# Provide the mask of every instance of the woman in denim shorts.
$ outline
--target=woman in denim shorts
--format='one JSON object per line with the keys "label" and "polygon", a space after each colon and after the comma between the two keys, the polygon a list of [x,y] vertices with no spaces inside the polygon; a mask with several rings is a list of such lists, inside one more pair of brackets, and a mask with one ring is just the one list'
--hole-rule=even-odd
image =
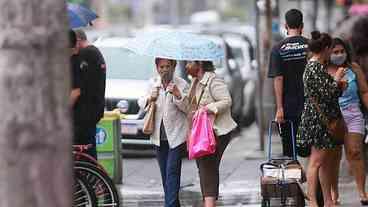
{"label": "woman in denim shorts", "polygon": [[[339,105],[348,129],[348,132],[345,138],[344,144],[346,156],[350,166],[351,171],[355,178],[360,199],[362,205],[368,205],[368,197],[365,188],[365,166],[363,156],[363,139],[365,131],[365,125],[363,115],[361,109],[361,102],[368,109],[368,86],[363,72],[357,63],[351,63],[351,57],[349,49],[344,41],[338,38],[334,38],[332,46],[332,52],[330,58],[330,62],[328,69],[329,74],[334,75],[339,68],[344,68],[345,74],[343,78],[347,81],[348,86],[339,99]],[[336,157],[335,162],[334,177],[331,192],[332,198],[335,204],[339,204],[338,183],[338,176],[342,150],[340,146],[334,155]]]}

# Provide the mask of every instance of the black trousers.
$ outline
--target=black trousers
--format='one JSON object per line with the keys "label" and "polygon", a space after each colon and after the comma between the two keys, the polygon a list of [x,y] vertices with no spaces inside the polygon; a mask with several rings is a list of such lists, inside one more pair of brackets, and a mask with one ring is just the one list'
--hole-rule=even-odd
{"label": "black trousers", "polygon": [[93,157],[97,160],[96,141],[95,134],[96,136],[96,125],[91,125],[75,125],[74,128],[74,144],[77,145],[85,145],[90,144],[93,146],[87,150],[86,153]]}
{"label": "black trousers", "polygon": [[216,135],[216,140],[217,142],[216,147],[216,151],[214,154],[205,156],[200,158],[196,159],[196,162],[199,174],[200,180],[201,191],[203,197],[215,197],[217,200],[219,193],[219,169],[222,156],[232,137],[232,132],[218,137]]}
{"label": "black trousers", "polygon": [[[292,157],[293,155],[293,151],[291,127],[289,123],[287,122],[282,124],[281,125],[280,135],[282,140],[283,154],[285,156]],[[296,135],[300,122],[300,117],[292,116],[288,116],[290,117],[285,117],[285,120],[289,120],[292,121],[294,130],[294,136],[296,139]]]}

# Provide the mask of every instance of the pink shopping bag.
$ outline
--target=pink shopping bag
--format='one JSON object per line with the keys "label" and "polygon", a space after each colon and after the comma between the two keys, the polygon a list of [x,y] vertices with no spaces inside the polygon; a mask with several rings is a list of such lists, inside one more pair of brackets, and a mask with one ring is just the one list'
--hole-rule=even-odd
{"label": "pink shopping bag", "polygon": [[193,117],[192,126],[188,139],[187,147],[188,151],[189,159],[195,159],[207,155],[215,153],[216,149],[216,141],[215,136],[213,130],[213,126],[212,122],[209,117],[206,108],[201,108],[197,110]]}

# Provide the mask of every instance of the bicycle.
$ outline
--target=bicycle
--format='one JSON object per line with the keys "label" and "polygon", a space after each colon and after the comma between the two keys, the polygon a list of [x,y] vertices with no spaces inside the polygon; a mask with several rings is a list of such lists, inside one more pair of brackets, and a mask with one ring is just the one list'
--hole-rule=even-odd
{"label": "bicycle", "polygon": [[75,172],[85,178],[88,183],[92,188],[95,195],[97,199],[96,198],[97,207],[102,206],[107,207],[109,206],[114,207],[118,207],[120,203],[119,196],[118,192],[113,182],[103,167],[103,166],[98,163],[94,158],[84,152],[92,146],[90,145],[74,145],[73,148],[74,164],[74,168]]}
{"label": "bicycle", "polygon": [[79,174],[75,173],[73,190],[74,188],[73,199],[73,207],[97,207],[97,199],[93,189],[89,184],[87,180]]}

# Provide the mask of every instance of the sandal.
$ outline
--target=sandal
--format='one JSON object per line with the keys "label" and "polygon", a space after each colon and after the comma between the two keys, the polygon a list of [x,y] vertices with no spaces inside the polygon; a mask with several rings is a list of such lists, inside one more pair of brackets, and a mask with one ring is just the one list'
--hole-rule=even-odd
{"label": "sandal", "polygon": [[361,205],[364,206],[368,206],[368,200],[360,200]]}
{"label": "sandal", "polygon": [[336,205],[341,205],[341,203],[339,199],[335,199],[337,200],[333,200],[333,204]]}

